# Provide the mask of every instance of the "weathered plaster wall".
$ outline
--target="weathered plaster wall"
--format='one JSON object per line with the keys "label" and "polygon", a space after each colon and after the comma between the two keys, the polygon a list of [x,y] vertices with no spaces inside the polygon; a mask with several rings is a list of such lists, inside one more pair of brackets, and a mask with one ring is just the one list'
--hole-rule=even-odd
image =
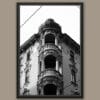
{"label": "weathered plaster wall", "polygon": [[[38,54],[39,44],[37,41],[35,44],[31,46],[24,52],[20,55],[21,60],[20,65],[20,94],[23,95],[37,95],[37,86],[38,70]],[[64,43],[59,44],[61,45],[62,51],[62,55],[63,71],[63,77],[64,87],[63,85],[64,91],[64,95],[66,95],[66,96],[74,94],[76,90],[79,94],[80,92],[80,78],[81,80],[80,76],[81,78],[80,73],[81,75],[80,70],[80,55],[78,54],[68,46]],[[76,87],[73,85],[71,83],[72,79],[71,81],[71,71],[69,65],[71,64],[70,57],[70,51],[71,49],[74,53],[76,66],[75,66],[77,70],[76,77],[76,82],[78,85],[78,87]],[[28,84],[25,80],[26,76],[26,71],[28,68],[28,79],[29,83]],[[31,60],[27,61],[27,55],[30,50],[30,59]],[[24,90],[26,89],[29,91]]]}
{"label": "weathered plaster wall", "polygon": [[[21,62],[19,63],[21,63],[20,68],[20,72],[21,70],[20,75],[20,92],[22,96],[25,90],[26,87],[29,91],[30,92],[25,93],[25,95],[29,94],[32,95],[36,95],[37,93],[37,85],[35,84],[37,84],[38,70],[38,51],[39,43],[36,42],[35,44],[30,47],[24,52],[22,53],[20,57],[22,58]],[[28,68],[29,70],[28,76],[29,78],[28,77],[29,82],[27,85],[25,81],[26,74],[25,76],[26,73],[25,72]],[[27,61],[27,54],[30,50],[30,61]],[[27,62],[29,65],[30,66],[27,66]]]}
{"label": "weathered plaster wall", "polygon": [[64,88],[64,95],[72,95],[74,93],[75,89],[79,89],[77,90],[80,94],[80,89],[79,91],[80,87],[80,73],[81,75],[80,70],[80,55],[76,53],[75,53],[74,49],[73,52],[76,54],[74,55],[75,57],[76,66],[75,66],[77,70],[76,77],[76,82],[78,85],[78,87],[73,86],[71,83],[72,79],[71,81],[71,71],[69,65],[71,64],[70,57],[70,50],[72,50],[70,47],[63,43],[62,44],[62,50],[63,64],[63,74]]}

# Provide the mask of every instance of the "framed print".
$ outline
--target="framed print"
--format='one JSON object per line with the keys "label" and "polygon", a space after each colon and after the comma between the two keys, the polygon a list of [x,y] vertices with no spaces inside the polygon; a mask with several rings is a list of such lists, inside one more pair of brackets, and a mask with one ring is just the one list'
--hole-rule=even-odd
{"label": "framed print", "polygon": [[17,35],[17,85],[17,98],[61,98],[82,98],[83,96],[83,3],[25,3],[21,2],[23,3],[17,3]]}

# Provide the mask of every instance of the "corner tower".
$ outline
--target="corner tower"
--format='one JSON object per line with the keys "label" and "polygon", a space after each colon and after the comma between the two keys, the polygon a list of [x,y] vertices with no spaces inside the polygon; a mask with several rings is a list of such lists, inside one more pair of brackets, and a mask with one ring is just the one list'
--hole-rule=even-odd
{"label": "corner tower", "polygon": [[45,23],[41,25],[39,29],[40,39],[39,44],[40,44],[39,48],[38,65],[39,63],[38,67],[39,71],[38,69],[38,78],[37,87],[38,95],[62,95],[63,93],[63,76],[62,67],[63,69],[62,60],[62,51],[60,43],[60,39],[59,38],[61,34],[61,27],[55,22],[53,22],[55,21],[51,19],[47,19]]}

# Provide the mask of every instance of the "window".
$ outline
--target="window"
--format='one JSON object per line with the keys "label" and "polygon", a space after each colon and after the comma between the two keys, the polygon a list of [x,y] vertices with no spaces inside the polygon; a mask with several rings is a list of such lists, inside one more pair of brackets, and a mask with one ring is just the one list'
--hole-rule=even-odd
{"label": "window", "polygon": [[71,83],[75,86],[77,86],[76,80],[76,76],[77,70],[75,66],[76,65],[70,65],[71,75]]}
{"label": "window", "polygon": [[55,36],[52,34],[47,34],[45,37],[45,43],[55,43]]}
{"label": "window", "polygon": [[19,63],[22,68],[23,65],[22,63],[23,57],[20,57],[19,59]]}
{"label": "window", "polygon": [[40,89],[38,92],[39,96],[41,93]]}
{"label": "window", "polygon": [[45,68],[51,68],[55,69],[56,65],[56,59],[53,55],[49,55],[45,57]]}
{"label": "window", "polygon": [[30,59],[30,50],[27,54],[27,61],[31,60]]}
{"label": "window", "polygon": [[70,59],[73,63],[74,61],[74,53],[71,49],[70,54]]}
{"label": "window", "polygon": [[60,90],[60,94],[62,94],[63,93],[61,88]]}
{"label": "window", "polygon": [[25,73],[26,77],[25,78],[25,83],[29,83],[29,74],[28,76],[29,72],[29,69],[27,69]]}
{"label": "window", "polygon": [[41,72],[41,68],[42,64],[40,60],[40,67],[39,71]]}
{"label": "window", "polygon": [[47,84],[44,88],[44,95],[56,95],[57,87],[55,85],[51,84]]}

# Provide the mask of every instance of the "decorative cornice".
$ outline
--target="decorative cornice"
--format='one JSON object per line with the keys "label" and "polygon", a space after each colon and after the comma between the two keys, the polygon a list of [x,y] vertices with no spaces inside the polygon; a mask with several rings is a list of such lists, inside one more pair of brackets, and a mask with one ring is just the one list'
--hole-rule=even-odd
{"label": "decorative cornice", "polygon": [[[60,37],[61,42],[63,42],[71,48],[74,48],[75,52],[79,54],[80,52],[80,45],[75,42],[71,37],[66,34],[60,34],[59,37],[60,35],[59,39]],[[32,45],[34,45],[34,43],[40,39],[40,35],[38,33],[34,35],[28,40],[20,47],[20,53],[24,52],[24,51]]]}
{"label": "decorative cornice", "polygon": [[61,32],[61,26],[52,19],[48,19],[44,22],[46,23],[41,24],[41,26],[39,28],[39,33],[40,33],[45,30],[50,29],[55,29],[59,31],[60,34]]}
{"label": "decorative cornice", "polygon": [[31,38],[26,41],[20,48],[20,51],[18,52],[23,53],[25,51],[27,51],[25,50],[31,46],[31,45],[35,45],[33,44],[40,39],[40,35],[38,34],[34,34]]}
{"label": "decorative cornice", "polygon": [[69,36],[65,33],[63,34],[61,34],[60,37],[61,41],[63,42],[73,50],[75,50],[76,53],[80,54],[80,45],[77,43]]}

